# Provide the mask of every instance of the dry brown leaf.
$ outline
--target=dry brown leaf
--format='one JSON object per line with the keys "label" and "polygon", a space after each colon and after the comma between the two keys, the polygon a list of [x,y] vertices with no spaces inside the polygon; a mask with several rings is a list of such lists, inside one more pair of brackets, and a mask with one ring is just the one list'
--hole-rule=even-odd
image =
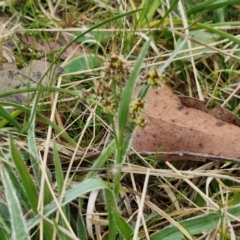
{"label": "dry brown leaf", "polygon": [[147,120],[147,126],[143,129],[137,129],[133,137],[132,146],[136,151],[141,153],[152,152],[166,152],[165,156],[160,156],[159,159],[169,160],[186,159],[197,160],[202,161],[208,158],[217,160],[232,159],[238,161],[240,158],[240,143],[239,139],[240,133],[240,128],[237,126],[221,120],[211,115],[204,111],[201,111],[195,108],[185,106],[178,96],[177,96],[167,87],[165,86],[158,90],[150,88],[145,99],[146,103],[144,113]]}
{"label": "dry brown leaf", "polygon": [[[6,63],[2,64],[2,68],[0,71],[0,93],[2,93],[26,87],[36,87],[43,76],[50,66],[50,63],[40,60],[33,60],[29,65],[22,69],[18,69],[15,63]],[[28,100],[28,93],[22,93],[20,94],[16,94],[8,96],[0,99],[6,101],[10,101],[25,104]],[[52,70],[42,79],[41,83],[44,85],[48,85],[53,78],[51,73],[58,74],[61,72],[61,67],[54,66]]]}
{"label": "dry brown leaf", "polygon": [[[69,43],[57,41],[59,42],[54,41],[50,42],[45,42],[39,38],[37,39],[32,36],[23,35],[19,33],[17,33],[18,38],[28,46],[34,49],[43,54],[47,54],[52,52],[55,51],[59,52],[64,49],[67,45]],[[60,59],[64,60],[72,54],[73,51],[74,53],[74,55],[79,55],[83,54],[83,50],[81,45],[74,43],[73,43],[64,51],[60,58]]]}
{"label": "dry brown leaf", "polygon": [[215,108],[209,110],[208,113],[215,117],[220,119],[224,121],[235,125],[239,127],[240,127],[240,119],[235,115],[231,112],[224,108],[220,106],[216,106]]}
{"label": "dry brown leaf", "polygon": [[240,120],[236,115],[224,108],[220,106],[217,106],[212,109],[208,109],[205,105],[204,101],[201,101],[201,100],[189,97],[182,97],[181,95],[180,99],[183,104],[184,105],[189,108],[194,108],[210,114],[211,115],[221,120],[238,126],[239,128],[240,126]]}
{"label": "dry brown leaf", "polygon": [[183,96],[179,96],[180,99],[184,106],[185,105],[186,107],[193,108],[206,112],[207,112],[207,107],[206,109],[204,101],[190,97]]}

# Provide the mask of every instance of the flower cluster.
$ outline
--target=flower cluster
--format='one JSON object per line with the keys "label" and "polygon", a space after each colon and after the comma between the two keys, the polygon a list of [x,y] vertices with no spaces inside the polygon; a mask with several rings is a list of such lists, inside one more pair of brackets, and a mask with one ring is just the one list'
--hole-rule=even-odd
{"label": "flower cluster", "polygon": [[[122,93],[128,79],[130,75],[130,70],[129,65],[122,57],[114,55],[108,60],[102,73],[101,78],[97,83],[94,88],[95,95],[100,101],[103,107],[105,112],[112,114],[114,116],[116,116],[121,98]],[[135,100],[130,104],[129,115],[130,124],[134,123],[135,126],[142,128],[146,125],[146,120],[143,115],[144,101],[139,98]],[[153,86],[154,87],[160,86],[162,82],[160,77],[156,70],[151,70],[145,77],[145,83]]]}
{"label": "flower cluster", "polygon": [[122,91],[130,72],[127,64],[123,58],[118,56],[113,55],[108,61],[102,74],[101,80],[98,83],[95,88],[95,92],[96,96],[100,97],[101,101],[102,104],[106,112],[115,113],[113,112],[117,110],[120,99],[120,98]]}
{"label": "flower cluster", "polygon": [[138,98],[132,102],[130,108],[130,116],[133,121],[137,127],[141,128],[145,127],[146,123],[146,119],[143,116],[144,102],[142,99]]}
{"label": "flower cluster", "polygon": [[156,71],[158,70],[150,70],[147,75],[146,78],[146,80],[147,84],[151,85],[153,88],[157,88],[163,85],[161,84],[164,84],[164,78],[160,76],[158,72]]}

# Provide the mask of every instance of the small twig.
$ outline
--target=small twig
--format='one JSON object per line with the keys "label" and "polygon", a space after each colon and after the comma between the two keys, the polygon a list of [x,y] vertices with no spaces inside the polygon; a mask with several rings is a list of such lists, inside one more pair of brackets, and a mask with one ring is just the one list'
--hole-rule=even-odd
{"label": "small twig", "polygon": [[[158,152],[160,153],[152,152],[147,152],[137,153],[143,156],[155,156],[159,159],[166,157],[170,157],[172,156],[177,158],[178,156],[179,158],[179,160],[184,159],[184,157],[188,156],[193,157],[192,161],[198,161],[196,158],[200,158],[199,159],[200,162],[202,159],[208,160],[207,159],[215,161],[227,161],[240,162],[240,159],[238,158],[225,157],[221,156],[212,155],[201,153],[196,153],[188,151],[184,151],[183,149],[183,151],[165,152]],[[133,152],[132,154],[134,154]]]}

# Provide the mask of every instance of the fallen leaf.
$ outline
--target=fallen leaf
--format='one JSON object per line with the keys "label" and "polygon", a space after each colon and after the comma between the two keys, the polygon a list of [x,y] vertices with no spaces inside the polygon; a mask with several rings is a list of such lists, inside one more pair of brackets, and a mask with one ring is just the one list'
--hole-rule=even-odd
{"label": "fallen leaf", "polygon": [[190,97],[183,96],[179,96],[180,99],[184,106],[185,105],[186,107],[193,108],[206,112],[208,111],[206,107],[205,108],[205,104],[204,101]]}
{"label": "fallen leaf", "polygon": [[[42,79],[43,76],[50,66],[50,63],[44,61],[38,60],[33,60],[29,65],[22,69],[18,69],[15,63],[6,63],[2,64],[2,68],[0,71],[0,93],[11,91],[15,89],[25,88],[30,87],[36,87],[39,83],[41,79],[41,84],[45,85],[49,85],[54,78],[55,74],[59,74],[62,71],[60,67],[54,66],[50,72]],[[22,104],[26,103],[28,100],[28,93],[23,93],[19,94],[15,94],[11,95],[1,98],[1,100],[5,101],[9,101],[16,102]],[[54,76],[51,75],[54,73]]]}
{"label": "fallen leaf", "polygon": [[221,120],[238,126],[239,128],[240,126],[240,119],[234,114],[228,110],[220,106],[217,106],[211,109],[209,109],[205,106],[205,102],[195,98],[187,97],[179,97],[181,101],[183,104],[184,105],[189,108],[194,108],[200,110],[209,114]]}
{"label": "fallen leaf", "polygon": [[231,112],[224,108],[220,106],[216,106],[215,108],[211,109],[210,109],[208,113],[215,117],[220,119],[224,121],[235,125],[239,127],[240,127],[240,119],[235,115]]}
{"label": "fallen leaf", "polygon": [[[64,49],[67,45],[68,44],[67,42],[55,41],[49,42],[51,41],[45,41],[45,42],[41,39],[39,38],[37,39],[32,36],[23,35],[19,33],[17,33],[18,38],[28,46],[34,49],[43,54],[48,54],[53,52],[54,51],[59,52]],[[60,59],[64,60],[71,55],[74,51],[74,55],[79,55],[83,54],[83,46],[75,43],[73,43],[64,51],[60,57]]]}
{"label": "fallen leaf", "polygon": [[192,107],[188,107],[167,87],[165,86],[158,90],[150,88],[145,99],[146,104],[145,106],[144,115],[147,120],[147,126],[143,129],[137,129],[134,134],[131,146],[138,152],[144,154],[156,152],[160,154],[158,159],[169,160],[188,159],[202,161],[207,159],[222,160],[233,159],[239,162],[240,156],[240,143],[239,139],[240,133],[240,128],[237,126],[224,121],[211,115],[205,111],[202,111]]}

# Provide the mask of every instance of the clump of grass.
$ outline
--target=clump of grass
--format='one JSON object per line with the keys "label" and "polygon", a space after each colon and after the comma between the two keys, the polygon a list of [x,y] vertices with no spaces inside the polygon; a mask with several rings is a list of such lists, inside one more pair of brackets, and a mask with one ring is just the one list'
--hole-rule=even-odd
{"label": "clump of grass", "polygon": [[[31,0],[20,6],[13,1],[6,1],[4,12],[6,16],[13,16],[11,24],[22,24],[25,30],[35,32],[41,27],[47,28],[37,35],[46,40],[70,36],[72,42],[79,42],[84,48],[84,68],[79,62],[66,59],[65,64],[71,67],[58,79],[57,86],[16,90],[0,95],[4,96],[22,91],[36,92],[32,107],[1,101],[0,112],[3,119],[0,123],[2,136],[0,153],[2,162],[1,173],[1,180],[3,184],[2,199],[0,203],[0,234],[2,239],[19,238],[23,236],[27,239],[134,239],[178,239],[199,237],[213,239],[219,238],[237,239],[239,216],[239,165],[232,163],[197,163],[190,162],[158,163],[154,156],[145,157],[128,155],[130,148],[131,138],[136,126],[143,127],[146,123],[141,115],[144,104],[144,97],[150,85],[158,88],[164,81],[179,93],[207,100],[209,105],[221,104],[238,112],[238,106],[234,105],[238,96],[235,90],[239,65],[239,42],[237,38],[239,21],[238,1],[181,1],[154,1],[150,4],[146,1],[131,1],[127,4],[111,2],[108,6],[102,1],[85,2],[82,7],[70,1],[59,2],[54,6],[49,2],[33,4]],[[21,63],[40,55],[34,53],[34,46],[26,46],[27,51],[21,51],[13,34],[15,46],[14,50]],[[133,99],[133,92],[139,79],[146,80],[136,100]],[[61,33],[61,26],[73,27],[77,37],[73,40],[74,32]],[[39,101],[41,92],[50,93],[45,102]],[[18,111],[11,113],[4,110],[4,106],[14,106]],[[60,59],[58,54],[52,58],[49,54],[48,60],[53,64]],[[134,9],[136,13],[125,13]],[[49,33],[51,29],[59,34]],[[150,70],[145,77],[145,69]],[[24,117],[18,117],[21,111]],[[154,39],[146,40],[152,35]],[[204,35],[207,40],[200,38]]]}

